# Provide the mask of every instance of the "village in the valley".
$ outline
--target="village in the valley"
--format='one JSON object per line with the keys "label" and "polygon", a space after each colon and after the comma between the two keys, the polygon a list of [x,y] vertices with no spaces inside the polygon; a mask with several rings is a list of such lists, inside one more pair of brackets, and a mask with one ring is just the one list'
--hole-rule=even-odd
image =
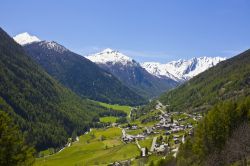
{"label": "village in the valley", "polygon": [[[170,155],[176,157],[180,144],[185,142],[187,136],[194,134],[194,128],[202,117],[201,113],[192,113],[168,111],[164,105],[157,101],[156,107],[148,112],[140,112],[140,115],[136,118],[132,118],[133,110],[140,111],[135,108],[128,108],[127,113],[127,123],[120,123],[116,121],[107,123],[99,122],[107,125],[100,128],[92,128],[83,135],[78,136],[74,139],[70,137],[67,144],[60,150],[56,153],[52,152],[50,155],[43,157],[45,163],[47,157],[54,154],[57,155],[67,154],[67,151],[72,151],[77,148],[81,147],[82,148],[90,153],[103,155],[108,152],[109,158],[104,158],[98,161],[94,159],[86,162],[85,164],[91,163],[95,165],[108,165],[113,166],[134,165],[138,165],[138,162],[148,163],[153,160],[157,160]],[[110,116],[105,117],[110,120]],[[110,157],[115,156],[117,157]]]}
{"label": "village in the valley", "polygon": [[[158,113],[154,115],[155,123],[145,126],[141,124],[134,124],[127,126],[122,127],[122,141],[127,144],[131,143],[135,143],[141,152],[141,157],[145,157],[154,154],[161,155],[164,159],[164,156],[169,155],[173,155],[175,158],[180,144],[185,142],[185,138],[189,135],[192,135],[194,131],[194,127],[203,116],[199,113],[194,113],[190,114],[182,112],[166,112],[166,106],[163,106],[158,100],[158,103],[153,111],[157,111]],[[145,147],[139,143],[148,139],[152,140],[151,143],[150,148]],[[115,165],[119,165],[118,161]]]}

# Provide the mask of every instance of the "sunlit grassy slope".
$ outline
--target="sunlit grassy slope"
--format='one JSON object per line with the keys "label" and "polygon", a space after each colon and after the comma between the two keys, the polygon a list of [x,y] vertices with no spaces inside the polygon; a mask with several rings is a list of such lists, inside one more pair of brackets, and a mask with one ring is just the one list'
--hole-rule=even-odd
{"label": "sunlit grassy slope", "polygon": [[37,159],[35,166],[73,166],[78,165],[76,166],[95,165],[106,165],[110,163],[115,161],[119,161],[133,158],[141,154],[135,144],[124,144],[121,140],[121,129],[117,128],[110,128],[105,130],[103,129],[96,129],[91,131],[91,132],[80,137],[79,141],[74,143],[71,147],[66,148],[60,152],[50,156],[42,158]]}
{"label": "sunlit grassy slope", "polygon": [[105,123],[110,122],[111,123],[115,123],[118,118],[117,117],[109,116],[107,117],[102,117],[100,118],[100,122],[104,122]]}
{"label": "sunlit grassy slope", "polygon": [[109,108],[116,110],[120,110],[125,112],[129,115],[131,108],[130,106],[118,105],[117,104],[113,105],[105,103],[99,102],[100,105],[104,107]]}

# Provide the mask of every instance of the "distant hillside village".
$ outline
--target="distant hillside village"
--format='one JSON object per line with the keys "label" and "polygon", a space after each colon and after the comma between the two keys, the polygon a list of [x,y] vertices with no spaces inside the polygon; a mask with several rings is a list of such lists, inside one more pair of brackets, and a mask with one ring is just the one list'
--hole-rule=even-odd
{"label": "distant hillside village", "polygon": [[[160,155],[164,156],[168,154],[173,154],[171,155],[176,156],[180,143],[185,143],[185,138],[189,135],[193,135],[194,130],[193,129],[198,123],[199,120],[201,120],[202,116],[200,113],[194,113],[190,114],[182,112],[165,112],[165,107],[160,102],[156,106],[155,110],[152,110],[152,112],[157,110],[160,112],[153,117],[157,122],[151,126],[143,126],[140,124],[135,124],[124,126],[122,129],[122,141],[127,144],[131,143],[135,143],[141,152],[141,157],[143,157],[154,154]],[[148,139],[152,139],[152,142],[150,148],[141,146],[139,141]],[[128,134],[136,131],[142,131],[136,134]],[[113,164],[115,165],[119,165],[119,161]],[[125,161],[128,162],[130,161]]]}

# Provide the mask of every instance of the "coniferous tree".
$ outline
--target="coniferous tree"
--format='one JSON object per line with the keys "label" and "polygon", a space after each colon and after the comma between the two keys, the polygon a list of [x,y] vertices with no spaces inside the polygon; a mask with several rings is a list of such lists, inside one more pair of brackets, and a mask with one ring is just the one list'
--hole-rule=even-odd
{"label": "coniferous tree", "polygon": [[16,126],[14,125],[12,121],[8,116],[8,115],[1,110],[0,111],[0,161],[0,165],[7,166],[28,166],[33,164],[34,162],[34,149],[26,144],[23,136]]}

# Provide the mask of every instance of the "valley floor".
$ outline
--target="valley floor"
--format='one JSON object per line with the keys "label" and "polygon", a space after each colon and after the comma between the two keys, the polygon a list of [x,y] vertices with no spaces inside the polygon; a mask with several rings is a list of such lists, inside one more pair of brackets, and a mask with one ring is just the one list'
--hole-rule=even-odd
{"label": "valley floor", "polygon": [[115,161],[119,161],[134,158],[140,154],[139,150],[135,144],[124,144],[121,140],[121,128],[113,127],[108,129],[95,129],[88,133],[80,137],[78,142],[73,143],[72,146],[66,148],[60,152],[50,156],[42,158],[37,159],[36,166],[59,166],[80,165],[78,166],[85,165],[106,165]]}
{"label": "valley floor", "polygon": [[[40,158],[37,159],[35,165],[38,166],[71,166],[108,165],[116,162],[125,163],[132,165],[149,165],[152,161],[156,162],[168,155],[176,155],[180,143],[185,141],[185,136],[191,133],[193,127],[197,122],[197,118],[202,117],[199,115],[191,115],[184,113],[179,113],[175,112],[169,113],[165,112],[164,106],[159,103],[153,111],[143,115],[138,119],[131,121],[130,116],[127,116],[129,123],[123,124],[116,124],[115,121],[116,117],[108,117],[100,118],[100,122],[109,122],[113,124],[107,127],[99,129],[93,129],[81,136],[77,137],[77,141],[73,142],[67,147],[57,153]],[[131,108],[124,106],[117,106],[105,105],[108,107],[115,107],[122,110],[123,109],[129,115]],[[150,117],[151,120],[144,122],[142,121]]]}

